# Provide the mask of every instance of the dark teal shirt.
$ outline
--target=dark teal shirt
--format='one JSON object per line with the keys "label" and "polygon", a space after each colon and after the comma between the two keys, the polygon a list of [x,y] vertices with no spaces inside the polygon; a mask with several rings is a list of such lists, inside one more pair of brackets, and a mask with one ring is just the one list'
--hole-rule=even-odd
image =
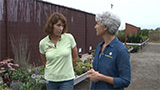
{"label": "dark teal shirt", "polygon": [[113,85],[110,84],[106,82],[100,81],[94,83],[92,81],[91,90],[124,90],[124,88],[128,86],[130,82],[131,76],[130,62],[130,58],[129,53],[126,47],[119,41],[117,37],[112,40],[110,44],[106,46],[100,58],[99,59],[99,54],[101,50],[102,46],[104,43],[104,41],[99,44],[96,49],[95,53],[95,57],[93,63],[93,69],[98,72],[107,76],[109,76],[113,77],[114,83]]}

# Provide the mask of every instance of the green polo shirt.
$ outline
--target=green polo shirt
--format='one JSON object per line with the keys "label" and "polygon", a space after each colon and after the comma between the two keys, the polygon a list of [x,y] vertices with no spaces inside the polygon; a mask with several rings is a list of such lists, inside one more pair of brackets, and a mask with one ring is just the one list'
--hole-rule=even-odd
{"label": "green polo shirt", "polygon": [[74,73],[72,62],[72,54],[71,50],[76,46],[76,43],[72,35],[68,33],[63,33],[65,34],[62,34],[60,39],[57,41],[56,48],[52,41],[49,38],[49,36],[47,36],[40,41],[39,46],[40,53],[45,55],[46,57],[46,65],[44,77],[46,80],[53,81],[62,81],[69,80],[75,78]]}

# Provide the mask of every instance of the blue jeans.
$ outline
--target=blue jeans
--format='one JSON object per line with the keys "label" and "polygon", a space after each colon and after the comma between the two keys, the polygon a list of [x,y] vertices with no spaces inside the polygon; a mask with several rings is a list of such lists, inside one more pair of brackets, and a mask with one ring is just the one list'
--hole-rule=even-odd
{"label": "blue jeans", "polygon": [[72,80],[62,81],[59,82],[49,81],[46,80],[46,82],[47,90],[73,90],[74,86],[73,84],[74,84],[73,78]]}

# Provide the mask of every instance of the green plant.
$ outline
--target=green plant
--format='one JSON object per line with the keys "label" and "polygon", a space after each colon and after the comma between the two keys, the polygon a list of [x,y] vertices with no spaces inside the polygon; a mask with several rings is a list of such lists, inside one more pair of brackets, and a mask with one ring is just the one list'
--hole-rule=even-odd
{"label": "green plant", "polygon": [[145,29],[141,30],[140,29],[138,33],[140,34],[139,35],[143,36],[147,36],[148,38],[149,30]]}
{"label": "green plant", "polygon": [[30,52],[28,52],[28,40],[25,36],[21,35],[20,36],[16,38],[12,35],[11,34],[10,38],[12,49],[14,56],[15,60],[13,61],[18,64],[19,64],[19,69],[18,67],[15,71],[11,71],[9,72],[11,80],[19,80],[23,82],[27,82],[30,77],[29,77],[31,74],[32,73],[28,70],[30,70],[34,67],[29,63],[30,56]]}
{"label": "green plant", "polygon": [[24,68],[25,67],[22,67],[18,68],[14,71],[9,71],[10,80],[19,80],[23,82],[25,82],[29,81],[30,77],[32,74],[32,72],[28,72],[30,71]]}
{"label": "green plant", "polygon": [[[15,75],[15,76],[11,78],[15,78],[18,80],[12,80],[12,84],[11,82],[12,87],[11,88],[13,88],[13,87],[17,89],[12,89],[15,90],[38,90],[44,87],[45,85],[45,79],[43,78],[44,72],[44,67],[42,66],[38,67],[37,67],[31,70],[27,70],[27,71],[22,68],[17,69],[17,71],[15,72],[12,72],[12,76],[13,74],[14,73]],[[17,78],[18,77],[20,78]]]}
{"label": "green plant", "polygon": [[22,90],[19,88],[25,85],[21,82],[19,81],[15,81],[11,83],[10,88],[13,90]]}
{"label": "green plant", "polygon": [[92,50],[91,53],[94,58],[95,55],[95,50]]}
{"label": "green plant", "polygon": [[137,36],[133,35],[131,36],[127,35],[127,42],[132,43],[137,43],[141,42],[142,39],[140,35],[135,35]]}
{"label": "green plant", "polygon": [[136,45],[131,46],[133,47],[133,50],[130,52],[138,52],[139,48],[139,47],[140,46]]}
{"label": "green plant", "polygon": [[[9,88],[10,88],[14,90],[38,90],[45,86],[45,83],[41,81],[43,80],[44,82],[44,78],[39,76],[45,75],[44,74],[44,67],[39,67],[35,68],[34,66],[29,63],[30,56],[30,52],[28,52],[28,41],[25,36],[21,36],[17,38],[16,38],[13,36],[10,37],[11,41],[12,49],[14,56],[14,62],[15,62],[20,66],[16,68],[17,67],[11,68],[13,70],[7,69],[7,73],[5,69],[5,74],[8,78],[9,84],[7,82],[6,85],[9,85],[5,87]],[[4,88],[4,86],[0,85],[0,86],[0,90],[1,90],[1,87],[2,88]],[[36,75],[36,77],[33,77],[33,75]],[[0,67],[2,64],[3,63],[0,63]],[[15,64],[11,64],[12,66]],[[5,66],[9,65],[8,64],[6,65]],[[9,63],[10,66],[10,61]],[[2,89],[2,90],[5,90],[3,89]]]}
{"label": "green plant", "polygon": [[144,41],[148,39],[148,36],[141,36],[143,41]]}
{"label": "green plant", "polygon": [[131,36],[127,35],[127,42],[132,43],[140,43],[144,41],[148,38],[149,32],[149,30],[144,30],[146,29],[142,30],[138,30],[138,31],[137,35],[133,35]]}
{"label": "green plant", "polygon": [[42,88],[45,88],[45,84],[44,73],[44,66],[41,66],[34,68],[34,72],[31,76],[32,83],[33,82],[34,82],[33,86],[34,84],[34,89],[38,90]]}
{"label": "green plant", "polygon": [[[33,72],[32,71],[33,66],[29,63],[30,56],[30,52],[28,52],[28,39],[24,36],[20,35],[20,36],[16,38],[12,35],[11,34],[10,38],[12,49],[14,56],[14,62],[20,65],[19,66],[19,67],[14,70],[15,71],[10,71],[8,72],[10,81],[11,82],[11,86],[12,88],[16,88],[16,87],[13,86],[15,85],[19,87],[17,87],[19,90],[21,88],[21,90],[25,90],[27,89],[22,89],[23,88],[30,87],[31,89],[31,85],[28,84],[27,83],[33,84],[33,82],[31,82],[31,76]],[[27,87],[26,85],[27,84]]]}
{"label": "green plant", "polygon": [[118,38],[121,42],[125,42],[125,30],[121,31],[118,31],[117,38],[118,36]]}
{"label": "green plant", "polygon": [[25,36],[21,35],[20,36],[16,38],[12,35],[11,34],[10,38],[12,49],[14,55],[14,59],[15,61],[13,62],[20,64],[18,65],[22,66],[27,69],[31,69],[32,67],[32,66],[29,62],[30,56],[30,52],[28,50],[28,40]]}
{"label": "green plant", "polygon": [[91,68],[92,68],[92,65],[90,60],[88,60],[90,59],[86,60],[83,62],[80,60],[78,60],[74,68],[75,73],[76,75],[80,75],[86,72]]}
{"label": "green plant", "polygon": [[9,58],[7,59],[5,59],[0,62],[0,77],[2,77],[3,81],[3,83],[9,86],[10,86],[11,79],[10,76],[11,76],[9,72],[14,71],[15,71],[18,66],[19,68],[19,65],[18,64],[14,64],[13,59]]}
{"label": "green plant", "polygon": [[0,90],[9,90],[9,87],[8,86],[4,84],[0,84]]}

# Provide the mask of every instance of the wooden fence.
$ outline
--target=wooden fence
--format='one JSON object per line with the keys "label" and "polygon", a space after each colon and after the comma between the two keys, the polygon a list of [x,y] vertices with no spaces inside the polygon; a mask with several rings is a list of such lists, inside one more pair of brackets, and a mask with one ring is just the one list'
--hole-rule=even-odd
{"label": "wooden fence", "polygon": [[31,53],[31,57],[30,62],[32,63],[36,63],[37,65],[41,65],[42,63],[40,60],[39,54],[39,50],[38,45],[40,40],[46,35],[43,30],[44,25],[47,19],[50,15],[51,13],[56,12],[62,13],[67,19],[68,27],[68,32],[72,34],[75,38],[77,43],[78,48],[82,48],[82,53],[84,53],[88,52],[89,46],[92,46],[93,49],[95,49],[97,44],[102,40],[101,38],[96,36],[96,32],[94,28],[95,23],[95,15],[91,13],[89,13],[71,8],[45,2],[38,0],[0,0],[0,60],[1,60],[7,57],[14,58],[10,41],[10,36],[12,35],[16,37],[14,38],[19,38],[20,35],[25,35],[28,40],[28,44],[29,50]]}

